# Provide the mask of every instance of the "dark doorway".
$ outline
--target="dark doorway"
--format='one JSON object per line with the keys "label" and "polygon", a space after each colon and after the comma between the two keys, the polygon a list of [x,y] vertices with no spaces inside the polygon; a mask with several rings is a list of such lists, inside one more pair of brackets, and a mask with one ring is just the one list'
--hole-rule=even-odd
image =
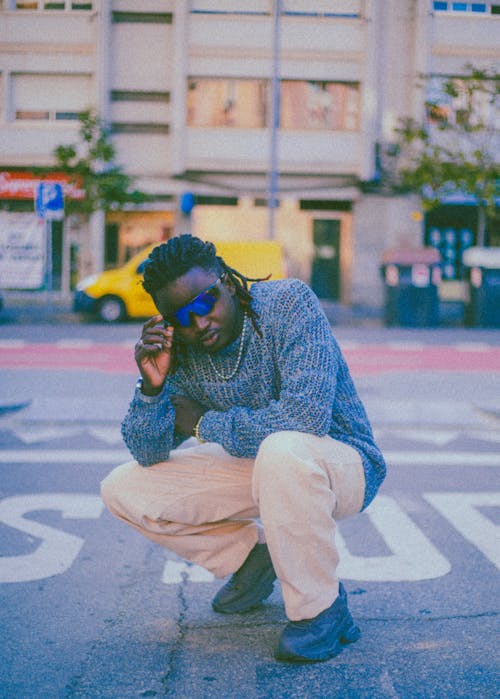
{"label": "dark doorway", "polygon": [[119,244],[119,229],[120,227],[118,223],[106,223],[105,228],[105,257],[104,264],[106,269],[118,266]]}
{"label": "dark doorway", "polygon": [[311,287],[318,297],[324,299],[339,300],[341,291],[340,268],[340,255],[341,223],[340,219],[314,219],[313,224],[313,233],[314,255],[312,264]]}
{"label": "dark doorway", "polygon": [[62,221],[53,221],[49,223],[51,234],[51,246],[52,258],[51,265],[52,277],[50,281],[51,289],[55,291],[60,291],[62,287],[63,261],[63,240],[64,230]]}

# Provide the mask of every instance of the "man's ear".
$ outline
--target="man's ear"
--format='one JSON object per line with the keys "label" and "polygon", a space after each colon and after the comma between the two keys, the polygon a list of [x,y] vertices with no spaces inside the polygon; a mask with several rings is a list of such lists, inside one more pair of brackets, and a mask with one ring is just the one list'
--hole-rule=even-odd
{"label": "man's ear", "polygon": [[234,295],[236,292],[236,287],[234,283],[231,279],[227,272],[223,280],[223,283],[227,290],[229,291],[230,295]]}

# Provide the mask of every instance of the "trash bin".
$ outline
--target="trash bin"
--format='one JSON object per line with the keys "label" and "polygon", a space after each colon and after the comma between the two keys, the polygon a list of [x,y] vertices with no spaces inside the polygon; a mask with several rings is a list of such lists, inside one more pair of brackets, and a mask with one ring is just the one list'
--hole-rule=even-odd
{"label": "trash bin", "polygon": [[466,276],[468,284],[468,300],[465,311],[465,323],[472,326],[485,327],[500,327],[500,248],[470,247],[463,254],[463,263],[466,270]]}
{"label": "trash bin", "polygon": [[430,247],[416,248],[402,247],[387,250],[382,257],[381,271],[385,287],[385,300],[384,317],[386,326],[428,327],[439,325],[439,304],[438,289],[441,279],[440,255],[437,249]]}

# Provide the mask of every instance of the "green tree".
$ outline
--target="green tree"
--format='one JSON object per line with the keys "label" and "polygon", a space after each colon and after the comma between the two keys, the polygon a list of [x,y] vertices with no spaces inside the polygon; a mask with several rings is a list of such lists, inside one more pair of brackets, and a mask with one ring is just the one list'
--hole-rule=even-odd
{"label": "green tree", "polygon": [[54,154],[58,168],[69,176],[71,180],[85,192],[85,198],[81,200],[67,200],[65,209],[68,214],[76,213],[90,215],[97,211],[119,210],[126,204],[138,204],[147,200],[147,195],[133,188],[133,178],[123,172],[122,168],[115,164],[115,149],[110,140],[110,134],[103,122],[95,112],[90,110],[83,113],[80,118],[79,143],[55,147]]}
{"label": "green tree", "polygon": [[401,191],[412,191],[420,194],[424,209],[428,210],[438,205],[444,196],[455,193],[472,195],[478,203],[478,218],[477,245],[485,245],[487,238],[486,228],[488,217],[497,216],[496,201],[500,195],[500,75],[493,70],[479,69],[469,64],[464,69],[464,75],[441,80],[438,90],[431,91],[437,77],[426,76],[426,86],[430,95],[426,105],[426,118],[422,123],[410,118],[403,118],[396,130],[397,141],[387,152],[392,163],[384,173],[386,181],[390,180],[392,188]]}

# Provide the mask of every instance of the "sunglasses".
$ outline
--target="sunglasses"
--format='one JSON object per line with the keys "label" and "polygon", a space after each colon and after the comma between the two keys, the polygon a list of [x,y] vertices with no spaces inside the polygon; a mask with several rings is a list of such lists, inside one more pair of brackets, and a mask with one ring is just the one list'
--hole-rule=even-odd
{"label": "sunglasses", "polygon": [[217,280],[189,302],[174,312],[172,322],[166,319],[167,322],[173,325],[179,325],[186,328],[191,325],[191,313],[201,317],[208,315],[212,310],[220,295],[219,291],[216,287],[221,283],[226,273],[223,273]]}

